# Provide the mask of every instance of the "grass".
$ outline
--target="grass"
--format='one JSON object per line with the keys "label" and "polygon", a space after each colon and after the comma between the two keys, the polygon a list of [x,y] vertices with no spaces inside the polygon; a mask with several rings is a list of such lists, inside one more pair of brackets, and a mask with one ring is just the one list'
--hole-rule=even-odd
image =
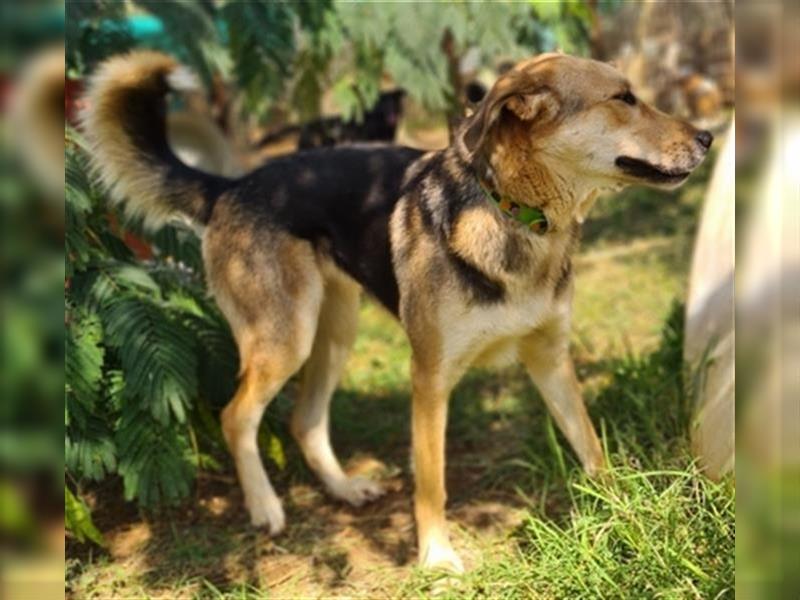
{"label": "grass", "polygon": [[[364,302],[359,338],[333,405],[333,441],[349,472],[372,473],[384,481],[390,492],[381,501],[357,511],[327,499],[290,441],[285,444],[286,468],[269,468],[287,510],[288,530],[275,540],[249,527],[230,461],[221,454],[222,472],[202,475],[194,497],[181,510],[147,517],[122,502],[118,488],[99,489],[93,513],[109,544],[105,552],[71,547],[67,568],[67,593],[74,598],[140,597],[253,598],[358,597],[645,598],[722,598],[734,596],[734,487],[730,480],[715,485],[697,472],[689,453],[686,432],[691,408],[681,376],[681,299],[684,293],[693,234],[708,170],[695,175],[681,190],[667,195],[639,189],[601,201],[592,215],[576,265],[577,281],[573,338],[573,353],[593,420],[600,431],[612,469],[603,480],[588,480],[521,369],[470,372],[453,394],[448,435],[448,511],[455,545],[470,570],[463,578],[447,578],[417,570],[411,503],[412,480],[409,470],[409,350],[400,327],[372,302]],[[270,407],[271,420],[283,437],[291,404],[292,386]]]}
{"label": "grass", "polygon": [[[613,470],[608,481],[600,483],[573,478],[569,484],[571,512],[562,519],[547,518],[532,509],[512,538],[514,546],[498,556],[491,554],[475,569],[448,589],[444,597],[625,598],[714,598],[733,597],[734,558],[730,548],[733,537],[733,496],[730,484],[713,484],[691,469],[647,471],[619,467]],[[433,575],[420,573],[405,584],[400,596],[423,596],[436,585]]]}

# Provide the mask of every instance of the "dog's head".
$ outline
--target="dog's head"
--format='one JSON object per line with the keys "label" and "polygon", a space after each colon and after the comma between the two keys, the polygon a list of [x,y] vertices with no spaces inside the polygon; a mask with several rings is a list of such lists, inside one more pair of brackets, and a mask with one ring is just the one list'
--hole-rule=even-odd
{"label": "dog's head", "polygon": [[[713,139],[709,132],[697,130],[689,124],[665,114],[639,100],[623,75],[609,64],[558,54],[545,54],[520,63],[500,77],[474,114],[463,124],[458,137],[459,150],[470,161],[481,155],[486,157],[501,185],[514,188],[534,179],[542,172],[556,171],[557,177],[585,182],[581,189],[619,188],[634,183],[670,188],[682,183],[706,155]],[[535,170],[533,179],[528,169]]]}

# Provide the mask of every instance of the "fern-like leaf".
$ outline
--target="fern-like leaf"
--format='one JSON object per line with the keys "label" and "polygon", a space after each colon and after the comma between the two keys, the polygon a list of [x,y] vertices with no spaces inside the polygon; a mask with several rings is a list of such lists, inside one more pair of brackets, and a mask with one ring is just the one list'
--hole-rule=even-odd
{"label": "fern-like leaf", "polygon": [[275,100],[282,91],[290,73],[290,68],[295,51],[295,39],[294,16],[289,3],[277,2],[266,0],[253,0],[246,2],[228,2],[221,11],[226,24],[229,50],[238,82],[245,95],[245,108],[252,113],[263,113],[270,104],[264,100]]}
{"label": "fern-like leaf", "polygon": [[174,425],[163,425],[154,421],[149,413],[134,406],[128,406],[123,413],[117,433],[116,440],[120,455],[119,472],[123,479],[125,499],[130,500],[137,499],[142,506],[151,507],[162,504],[169,505],[175,504],[188,495],[191,482],[194,476],[194,471],[190,449],[186,435]]}
{"label": "fern-like leaf", "polygon": [[86,413],[91,413],[97,401],[101,382],[104,351],[100,344],[102,333],[100,322],[97,316],[81,310],[73,310],[68,313],[69,317],[66,330],[65,343],[65,375],[66,385],[65,390],[67,406],[72,408],[73,417],[77,418]]}
{"label": "fern-like leaf", "polygon": [[145,402],[154,418],[162,425],[169,425],[172,415],[179,423],[185,420],[186,410],[197,393],[197,370],[196,349],[191,332],[165,313],[152,299],[129,296],[110,300],[102,312],[108,342],[118,352],[126,377],[125,397]]}

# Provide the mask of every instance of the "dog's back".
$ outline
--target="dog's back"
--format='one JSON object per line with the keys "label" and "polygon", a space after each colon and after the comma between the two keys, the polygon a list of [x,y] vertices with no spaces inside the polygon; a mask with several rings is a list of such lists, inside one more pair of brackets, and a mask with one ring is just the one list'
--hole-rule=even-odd
{"label": "dog's back", "polygon": [[[407,169],[423,152],[402,147],[367,144],[311,150],[273,159],[264,166],[239,180],[219,199],[219,203],[235,203],[253,219],[269,228],[277,228],[312,243],[320,251],[327,252],[337,265],[362,285],[391,311],[397,314],[398,292],[392,265],[388,230],[390,217],[398,198]],[[212,215],[210,226],[225,227],[222,217],[217,219]]]}

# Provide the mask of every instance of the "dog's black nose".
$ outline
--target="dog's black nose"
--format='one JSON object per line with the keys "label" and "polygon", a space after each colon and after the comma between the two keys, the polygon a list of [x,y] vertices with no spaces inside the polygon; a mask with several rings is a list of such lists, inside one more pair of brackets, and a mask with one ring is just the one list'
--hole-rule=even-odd
{"label": "dog's black nose", "polygon": [[706,130],[698,132],[695,138],[700,145],[707,150],[709,149],[714,139],[712,133]]}

